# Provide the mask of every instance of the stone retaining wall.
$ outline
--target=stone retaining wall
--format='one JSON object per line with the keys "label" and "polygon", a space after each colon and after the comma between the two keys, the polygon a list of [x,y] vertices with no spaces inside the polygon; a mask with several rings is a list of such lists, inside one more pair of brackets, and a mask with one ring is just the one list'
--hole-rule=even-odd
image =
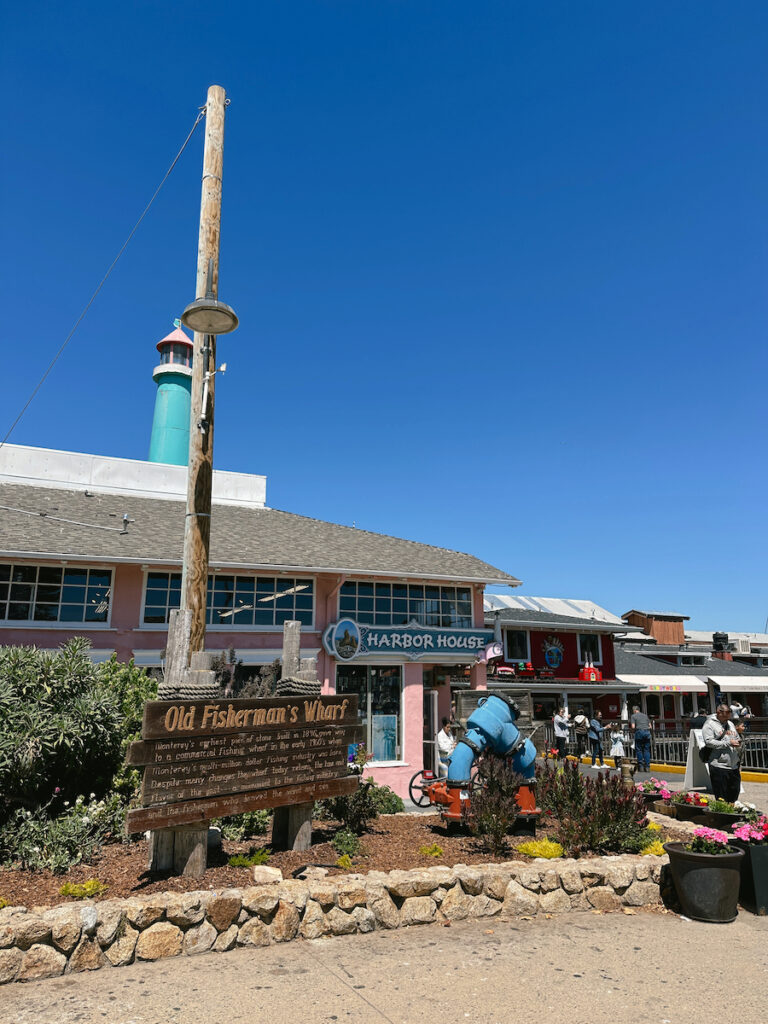
{"label": "stone retaining wall", "polygon": [[304,880],[284,880],[279,870],[267,867],[253,868],[254,886],[243,889],[178,893],[35,908],[9,907],[0,910],[0,983],[30,981],[99,968],[208,952],[225,952],[239,946],[261,946],[303,938],[315,938],[469,918],[523,916],[587,909],[610,910],[658,903],[662,867],[669,858],[622,856],[579,860],[542,860],[475,866],[434,867],[427,869],[325,877],[322,869],[309,869]]}

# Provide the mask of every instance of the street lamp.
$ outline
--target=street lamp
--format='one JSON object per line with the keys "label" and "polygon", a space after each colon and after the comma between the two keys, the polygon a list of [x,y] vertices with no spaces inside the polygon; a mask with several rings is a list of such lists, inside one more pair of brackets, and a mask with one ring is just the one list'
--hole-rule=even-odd
{"label": "street lamp", "polygon": [[207,272],[206,293],[205,297],[197,299],[186,307],[180,318],[183,325],[194,332],[205,335],[217,335],[229,333],[237,328],[239,323],[238,317],[232,308],[214,297],[213,286],[213,276],[214,262],[211,256],[208,265]]}

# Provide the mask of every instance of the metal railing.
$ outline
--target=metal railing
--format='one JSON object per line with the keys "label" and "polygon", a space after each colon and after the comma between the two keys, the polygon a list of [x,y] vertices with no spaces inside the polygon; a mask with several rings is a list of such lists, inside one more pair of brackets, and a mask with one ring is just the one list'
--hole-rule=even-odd
{"label": "metal railing", "polygon": [[[653,724],[651,739],[651,756],[654,761],[672,765],[685,765],[687,760],[690,728],[690,721],[685,719]],[[743,750],[741,764],[741,769],[768,770],[768,718],[753,718],[744,721],[747,729],[742,739]],[[542,737],[544,746],[551,748],[555,746],[553,725],[550,721],[538,726],[538,737]],[[611,744],[610,732],[620,723],[603,720],[604,732],[601,745],[603,755],[608,757]],[[626,723],[622,723],[622,733],[626,757],[634,756],[631,742],[631,732]],[[571,729],[567,749],[569,754],[577,754],[577,744]],[[586,754],[590,753],[590,745],[587,739]]]}

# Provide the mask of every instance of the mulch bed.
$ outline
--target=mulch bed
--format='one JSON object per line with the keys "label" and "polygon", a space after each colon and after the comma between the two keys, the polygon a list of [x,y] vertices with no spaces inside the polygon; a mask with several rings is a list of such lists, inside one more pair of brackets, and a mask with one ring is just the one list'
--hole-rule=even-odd
{"label": "mulch bed", "polygon": [[[72,902],[70,898],[60,896],[59,890],[65,882],[80,883],[94,877],[109,886],[102,899],[111,899],[171,891],[180,892],[207,889],[218,891],[228,888],[243,888],[252,884],[251,868],[231,868],[227,862],[230,856],[258,847],[270,847],[270,837],[268,833],[245,842],[223,841],[221,850],[209,852],[207,869],[202,879],[146,872],[148,852],[146,840],[105,846],[90,863],[77,865],[64,874],[0,868],[0,899],[14,906],[51,906]],[[526,835],[510,836],[507,851],[502,857],[495,857],[487,851],[482,843],[462,830],[447,830],[438,815],[383,815],[373,825],[371,831],[362,837],[362,853],[353,858],[353,872],[386,871],[443,865],[487,863],[506,860],[530,861],[515,848],[532,837]],[[273,853],[267,862],[289,878],[309,865],[326,867],[329,875],[345,873],[333,866],[339,856],[330,841],[338,825],[332,822],[316,821],[313,825],[313,845],[309,851]],[[664,842],[690,838],[687,833],[664,824],[660,837]],[[444,850],[441,857],[419,854],[420,847],[438,844]],[[550,823],[541,822],[535,838],[544,838],[553,831]]]}

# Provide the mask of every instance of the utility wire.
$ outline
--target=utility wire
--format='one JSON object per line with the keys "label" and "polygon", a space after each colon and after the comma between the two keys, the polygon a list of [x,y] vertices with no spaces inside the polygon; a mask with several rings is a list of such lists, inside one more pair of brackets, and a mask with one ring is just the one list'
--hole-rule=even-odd
{"label": "utility wire", "polygon": [[26,515],[79,526],[124,534],[127,533],[127,524],[134,521],[128,518],[124,513],[122,528],[105,526],[77,521],[62,517],[52,515],[44,511],[40,512],[32,511],[4,505],[0,505],[0,510],[13,512]]}
{"label": "utility wire", "polygon": [[205,116],[206,109],[204,105],[200,110],[191,130],[151,198],[106,272],[98,286],[83,309],[67,336],[30,395],[27,401],[0,442],[0,448],[6,443],[31,403],[42,386],[109,277],[112,271],[133,237],[177,163],[194,133],[197,126]]}

